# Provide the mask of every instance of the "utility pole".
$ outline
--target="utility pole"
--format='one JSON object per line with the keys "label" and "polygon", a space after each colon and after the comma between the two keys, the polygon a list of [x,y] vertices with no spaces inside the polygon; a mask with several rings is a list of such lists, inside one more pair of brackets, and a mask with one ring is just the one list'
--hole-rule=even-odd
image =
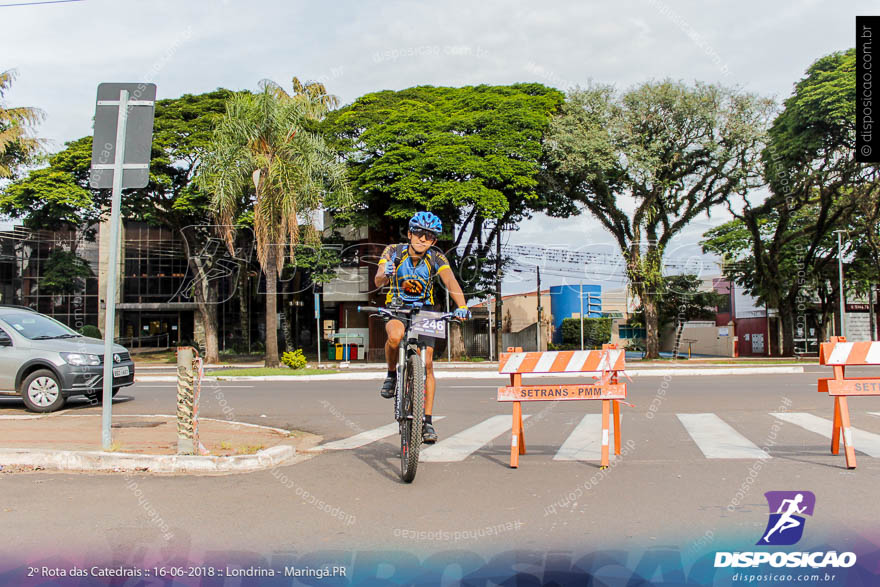
{"label": "utility pole", "polygon": [[493,322],[494,318],[492,304],[493,306],[493,300],[489,300],[487,303],[487,309],[489,313],[488,323],[489,331],[489,358],[491,362],[497,359],[496,352],[494,348],[495,339],[493,333]]}
{"label": "utility pole", "polygon": [[502,351],[502,308],[501,285],[501,233],[502,229],[501,220],[496,220],[496,244],[495,305],[495,341],[496,357],[499,358]]}
{"label": "utility pole", "polygon": [[839,332],[840,336],[846,336],[845,317],[845,297],[843,271],[842,256],[841,252],[842,246],[842,236],[843,230],[836,230],[838,238],[838,257],[839,279],[840,318],[840,325]]}
{"label": "utility pole", "polygon": [[868,296],[869,308],[869,316],[871,332],[871,341],[877,340],[877,324],[874,304],[876,299],[875,286],[874,284],[870,284]]}
{"label": "utility pole", "polygon": [[541,352],[541,333],[542,317],[541,294],[540,267],[536,265],[537,277],[537,351]]}
{"label": "utility pole", "polygon": [[580,284],[580,348],[583,352],[584,348],[584,315],[583,292],[583,281]]}

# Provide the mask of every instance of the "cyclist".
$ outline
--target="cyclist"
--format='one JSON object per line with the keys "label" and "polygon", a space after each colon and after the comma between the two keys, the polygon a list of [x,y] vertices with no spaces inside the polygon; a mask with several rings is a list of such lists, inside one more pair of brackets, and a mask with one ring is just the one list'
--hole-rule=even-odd
{"label": "cyclist", "polygon": [[[387,246],[380,257],[378,270],[374,282],[377,287],[390,286],[386,299],[386,306],[396,299],[408,305],[422,303],[425,310],[434,310],[435,298],[433,285],[435,277],[439,276],[457,306],[453,316],[460,319],[467,319],[471,317],[462,291],[444,254],[433,247],[442,231],[442,222],[437,216],[429,212],[417,212],[410,221],[408,235],[409,242]],[[386,324],[387,341],[385,347],[388,371],[380,392],[382,398],[393,398],[395,392],[398,349],[406,329],[400,320],[389,320]],[[435,388],[432,357],[435,338],[425,336],[419,338],[426,343],[426,381],[425,420],[423,424],[423,443],[432,444],[438,439],[432,424],[432,412]]]}

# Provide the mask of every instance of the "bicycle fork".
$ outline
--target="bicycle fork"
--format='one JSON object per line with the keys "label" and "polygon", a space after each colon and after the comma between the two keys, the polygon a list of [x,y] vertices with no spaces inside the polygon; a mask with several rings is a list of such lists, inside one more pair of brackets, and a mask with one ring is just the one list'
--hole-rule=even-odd
{"label": "bicycle fork", "polygon": [[406,348],[403,340],[399,346],[398,354],[399,353],[396,369],[397,374],[395,400],[395,420],[402,423],[404,410],[403,407],[405,383],[404,379],[405,373]]}
{"label": "bicycle fork", "polygon": [[[401,422],[407,417],[404,413],[404,396],[406,369],[407,352],[409,345],[400,344],[399,351],[398,362],[396,367],[397,377],[395,400],[395,420]],[[423,366],[426,365],[426,348],[420,348],[419,353]],[[424,368],[423,373],[426,382],[427,372]],[[423,389],[426,389],[426,385],[423,385]]]}

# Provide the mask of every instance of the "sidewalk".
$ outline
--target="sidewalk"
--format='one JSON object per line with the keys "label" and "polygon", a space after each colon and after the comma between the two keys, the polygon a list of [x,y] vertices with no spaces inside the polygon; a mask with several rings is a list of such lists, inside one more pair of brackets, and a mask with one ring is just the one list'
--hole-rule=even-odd
{"label": "sidewalk", "polygon": [[[804,373],[804,365],[769,365],[765,366],[733,365],[695,365],[659,364],[655,366],[636,366],[626,368],[626,374],[632,377],[662,377],[740,375],[799,374]],[[295,375],[293,371],[288,375],[270,375],[254,376],[242,375],[230,376],[216,375],[203,377],[203,382],[232,381],[274,381],[283,382],[348,381],[380,380],[385,378],[386,365],[377,364],[367,364],[361,368],[345,368],[336,373],[305,375]],[[505,382],[508,376],[497,372],[497,363],[492,370],[486,369],[493,364],[483,364],[478,368],[469,369],[449,367],[445,369],[436,364],[434,371],[436,379],[497,379]],[[145,373],[136,370],[135,382],[168,382],[177,381],[177,376],[171,372],[159,372]],[[546,378],[562,378],[601,377],[602,372],[589,372],[567,373],[531,373],[529,377]]]}
{"label": "sidewalk", "polygon": [[297,451],[310,448],[319,442],[320,437],[306,433],[232,421],[204,418],[199,421],[200,440],[207,453],[202,455],[177,455],[177,417],[170,415],[114,415],[112,427],[113,451],[102,451],[101,428],[101,414],[74,414],[62,412],[47,415],[0,415],[0,472],[45,470],[95,472],[212,473],[226,473],[254,471],[294,462],[306,458]]}

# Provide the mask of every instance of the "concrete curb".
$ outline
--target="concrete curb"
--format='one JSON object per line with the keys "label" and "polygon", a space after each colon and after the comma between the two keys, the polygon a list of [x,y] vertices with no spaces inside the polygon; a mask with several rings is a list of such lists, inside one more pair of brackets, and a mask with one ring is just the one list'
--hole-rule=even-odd
{"label": "concrete curb", "polygon": [[[257,452],[251,455],[218,456],[184,455],[154,455],[97,451],[76,451],[27,448],[8,449],[0,448],[0,464],[39,467],[48,470],[72,472],[130,472],[215,474],[253,472],[289,463],[297,456],[296,447],[289,445],[278,445]],[[286,434],[288,430],[255,424],[211,418],[200,418],[204,420],[232,423],[237,425],[260,428]],[[166,414],[121,414],[121,416],[136,418],[176,418]],[[48,417],[47,415],[0,416],[3,419],[36,419]],[[58,414],[70,418],[100,418],[100,414]]]}
{"label": "concrete curb", "polygon": [[236,473],[258,471],[284,464],[296,457],[296,450],[294,446],[285,445],[268,448],[251,455],[240,455],[228,457],[187,455],[149,455],[126,453],[113,453],[98,451],[74,451],[31,449],[0,449],[0,461],[5,465],[12,465],[41,467],[48,470],[72,472],[139,472],[162,473]]}
{"label": "concrete curb", "polygon": [[[696,368],[678,367],[626,370],[627,374],[632,377],[668,376],[672,377],[685,376],[794,374],[804,373],[803,366],[772,366],[768,367],[702,367]],[[211,376],[203,378],[202,382],[276,381],[280,382],[343,381],[383,380],[386,375],[382,372],[354,372],[322,375],[285,376]],[[435,379],[492,379],[497,378],[506,380],[507,376],[494,371],[472,371],[468,372],[442,371],[435,370]],[[583,376],[602,376],[601,372],[557,373],[529,374],[529,377],[546,378],[569,378]],[[136,382],[177,382],[176,376],[156,376],[144,375],[135,377]]]}

